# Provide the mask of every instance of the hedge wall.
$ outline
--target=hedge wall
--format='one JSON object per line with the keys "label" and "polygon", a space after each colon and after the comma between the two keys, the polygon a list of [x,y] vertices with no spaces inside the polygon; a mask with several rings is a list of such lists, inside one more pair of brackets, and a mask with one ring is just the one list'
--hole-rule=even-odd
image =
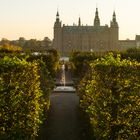
{"label": "hedge wall", "polygon": [[124,59],[125,60],[121,60],[120,56],[114,57],[112,53],[104,58],[98,59],[90,64],[90,68],[86,75],[80,82],[77,91],[80,98],[80,106],[83,110],[89,117],[94,136],[99,140],[136,140],[140,139],[140,63]]}
{"label": "hedge wall", "polygon": [[44,95],[42,90],[40,89],[42,88],[40,83],[41,79],[40,74],[41,76],[41,72],[44,73],[40,68],[40,65],[44,65],[36,61],[30,62],[25,61],[27,60],[22,60],[15,57],[13,58],[5,57],[2,59],[0,59],[0,139],[2,140],[6,140],[8,139],[13,140],[17,139],[18,140],[30,140],[34,139],[37,134],[39,126],[41,122],[43,111],[45,107],[44,105],[49,106],[49,100],[44,98]]}
{"label": "hedge wall", "polygon": [[82,77],[84,76],[87,71],[87,70],[89,66],[89,62],[94,60],[97,59],[97,58],[93,52],[73,52],[70,57],[70,62],[72,62],[73,72],[72,70],[73,74],[73,78],[75,79],[75,84],[76,86],[78,81],[79,82],[81,78]]}

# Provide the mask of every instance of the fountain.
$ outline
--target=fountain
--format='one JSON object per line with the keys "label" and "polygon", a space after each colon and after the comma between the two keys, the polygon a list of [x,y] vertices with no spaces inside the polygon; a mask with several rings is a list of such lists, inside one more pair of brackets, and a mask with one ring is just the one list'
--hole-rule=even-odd
{"label": "fountain", "polygon": [[68,92],[75,92],[75,88],[72,87],[74,86],[66,86],[66,79],[65,68],[65,64],[62,64],[61,69],[62,73],[60,81],[61,82],[61,86],[57,86],[54,90],[54,92],[65,92],[63,91]]}
{"label": "fountain", "polygon": [[65,76],[65,65],[63,63],[62,68],[62,75],[61,82],[62,80],[62,84],[65,88],[65,81],[66,83]]}

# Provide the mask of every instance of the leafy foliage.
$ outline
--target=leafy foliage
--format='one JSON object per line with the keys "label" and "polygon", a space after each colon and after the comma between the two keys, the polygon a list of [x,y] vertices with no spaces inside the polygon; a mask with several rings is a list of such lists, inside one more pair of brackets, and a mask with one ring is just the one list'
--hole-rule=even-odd
{"label": "leafy foliage", "polygon": [[[47,80],[48,75],[48,71],[46,71],[46,67],[44,63],[40,60],[31,62],[28,62],[24,59],[20,59],[16,57],[11,58],[7,57],[2,58],[4,59],[0,59],[0,139],[5,140],[9,139],[14,140],[16,139],[21,140],[29,140],[34,139],[37,134],[39,126],[42,120],[43,114],[44,109],[48,109],[49,105],[49,100],[48,96],[51,88],[49,82],[49,80]],[[44,91],[45,87],[46,85],[46,91],[45,89]]]}
{"label": "leafy foliage", "polygon": [[95,54],[92,52],[73,52],[70,57],[70,61],[72,62],[73,66],[73,74],[74,78],[78,81],[74,81],[76,82],[75,84],[80,81],[81,77],[83,77],[85,73],[86,73],[89,66],[89,62],[95,60],[96,58]]}
{"label": "leafy foliage", "polygon": [[124,59],[123,61],[118,54],[115,58],[112,54],[108,54],[105,58],[99,59],[91,63],[89,70],[82,80],[79,83],[77,91],[80,97],[80,107],[88,114],[93,131],[94,134],[97,139],[112,140],[135,140],[140,139],[140,82],[140,64],[137,62]]}
{"label": "leafy foliage", "polygon": [[[54,79],[56,75],[56,73],[59,67],[59,55],[56,50],[48,50],[48,53],[46,54],[32,55],[31,54],[27,57],[27,61],[31,61],[31,62],[35,60],[41,60],[45,63],[46,67],[46,68],[48,71],[51,77]],[[26,57],[26,56],[27,55],[23,56]]]}
{"label": "leafy foliage", "polygon": [[132,49],[129,49],[125,52],[121,53],[123,58],[128,59],[133,59],[139,62],[140,62],[140,49],[134,48],[130,48]]}
{"label": "leafy foliage", "polygon": [[18,46],[6,44],[2,46],[0,46],[0,52],[8,53],[15,52],[21,52],[22,50],[22,48]]}
{"label": "leafy foliage", "polygon": [[0,45],[5,46],[5,45],[10,46],[20,46],[24,52],[42,52],[47,51],[47,50],[52,48],[52,41],[47,37],[46,37],[42,40],[32,39],[28,40],[23,37],[21,37],[17,40],[9,40],[5,38],[2,38],[1,42],[0,40]]}

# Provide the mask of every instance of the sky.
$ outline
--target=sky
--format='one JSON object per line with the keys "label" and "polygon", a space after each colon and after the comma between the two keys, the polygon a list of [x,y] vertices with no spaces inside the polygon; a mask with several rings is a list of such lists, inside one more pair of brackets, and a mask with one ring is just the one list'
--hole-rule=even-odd
{"label": "sky", "polygon": [[41,40],[46,36],[53,40],[53,26],[55,21],[57,9],[59,10],[60,18],[62,24],[69,25],[73,25],[73,23],[77,24],[79,16],[81,17],[81,21],[83,25],[93,25],[96,7],[98,7],[100,20],[102,26],[103,25],[108,24],[110,27],[110,20],[112,19],[112,15],[114,10],[116,11],[117,20],[119,25],[119,39],[135,39],[135,35],[138,34],[140,35],[140,0],[0,0],[0,38],[6,38],[10,40],[15,40],[19,38],[19,37],[23,37],[27,39],[35,38]]}

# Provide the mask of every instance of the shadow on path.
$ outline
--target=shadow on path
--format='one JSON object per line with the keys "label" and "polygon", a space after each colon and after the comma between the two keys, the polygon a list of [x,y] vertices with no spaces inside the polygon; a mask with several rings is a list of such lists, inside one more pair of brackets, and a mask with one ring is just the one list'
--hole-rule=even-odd
{"label": "shadow on path", "polygon": [[51,106],[49,116],[46,123],[44,125],[38,138],[38,140],[88,140],[85,136],[84,132],[83,123],[80,116],[80,111],[78,106],[79,102],[79,99],[77,95],[73,93],[55,93],[50,96],[51,101]]}

